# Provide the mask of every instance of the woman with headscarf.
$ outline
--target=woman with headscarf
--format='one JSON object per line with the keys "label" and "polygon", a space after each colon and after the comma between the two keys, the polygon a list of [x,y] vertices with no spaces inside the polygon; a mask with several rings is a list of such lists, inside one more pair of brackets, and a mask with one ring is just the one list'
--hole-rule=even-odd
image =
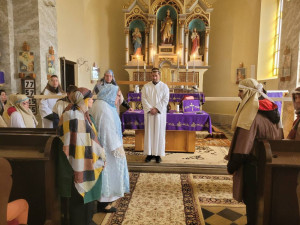
{"label": "woman with headscarf", "polygon": [[93,103],[92,95],[91,91],[85,88],[78,88],[76,92],[71,93],[69,98],[71,103],[67,107],[61,117],[57,131],[63,144],[60,148],[57,159],[58,171],[57,177],[59,194],[63,197],[70,197],[69,211],[70,213],[70,225],[89,225],[92,220],[93,212],[93,206],[92,201],[99,199],[101,191],[101,173],[103,169],[105,160],[105,152],[98,140],[98,133],[88,112],[88,109],[92,107]]}
{"label": "woman with headscarf", "polygon": [[124,196],[124,193],[129,193],[129,177],[125,152],[123,148],[123,144],[121,126],[121,122],[117,110],[116,104],[118,100],[119,87],[117,85],[114,76],[113,71],[109,70],[105,72],[105,74],[101,84],[97,85],[98,92],[96,100],[91,110],[91,114],[94,118],[99,132],[99,139],[101,144],[105,150],[107,160],[105,169],[103,169],[101,198],[99,200],[99,211],[108,212],[115,212],[117,208],[111,207],[110,203]]}
{"label": "woman with headscarf", "polygon": [[9,127],[22,128],[36,128],[36,127],[38,123],[30,108],[29,107],[29,99],[26,95],[18,94],[11,94],[9,97],[9,107],[6,112],[9,119],[8,125]]}
{"label": "woman with headscarf", "polygon": [[7,101],[6,92],[4,90],[0,90],[0,127],[7,127],[7,125],[2,117],[5,110],[5,106]]}
{"label": "woman with headscarf", "polygon": [[246,204],[247,222],[248,225],[256,224],[257,215],[256,198],[256,170],[257,160],[256,151],[257,139],[283,139],[283,134],[280,122],[280,117],[277,105],[263,91],[263,86],[253,79],[247,78],[249,79],[242,80],[239,85],[239,92],[238,96],[242,98],[232,122],[232,129],[234,130],[234,134],[229,151],[228,156],[225,158],[229,160],[227,167],[229,174],[233,174],[233,197],[238,201],[242,201]]}
{"label": "woman with headscarf", "polygon": [[[42,99],[40,102],[39,107],[39,111],[42,118],[42,127],[45,128],[53,128],[53,108],[57,100],[58,99],[53,98],[49,98],[47,99]],[[59,83],[57,75],[52,75],[49,81],[46,86],[42,92],[43,95],[62,95],[63,91]]]}
{"label": "woman with headscarf", "polygon": [[296,140],[300,140],[300,105],[300,87],[297,87],[292,93],[292,98],[295,111],[296,116],[296,120],[293,122],[293,126],[287,138],[288,139]]}

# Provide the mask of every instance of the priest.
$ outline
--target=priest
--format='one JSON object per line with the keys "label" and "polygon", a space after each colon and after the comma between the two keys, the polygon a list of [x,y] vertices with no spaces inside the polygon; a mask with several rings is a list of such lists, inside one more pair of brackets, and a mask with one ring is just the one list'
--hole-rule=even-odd
{"label": "priest", "polygon": [[161,163],[161,156],[165,156],[165,139],[166,123],[167,107],[169,100],[169,89],[167,85],[160,80],[160,72],[158,68],[152,68],[152,81],[143,86],[142,93],[142,103],[144,111],[144,124],[145,128],[144,149],[144,154],[147,155],[145,162],[150,162],[152,158],[155,158],[157,163]]}

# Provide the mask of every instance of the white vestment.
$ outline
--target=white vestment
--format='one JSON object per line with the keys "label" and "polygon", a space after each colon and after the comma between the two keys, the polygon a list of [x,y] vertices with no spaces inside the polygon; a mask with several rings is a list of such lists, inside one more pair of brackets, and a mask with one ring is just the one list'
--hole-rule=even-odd
{"label": "white vestment", "polygon": [[[44,99],[40,101],[39,108],[40,114],[42,118],[42,127],[45,128],[53,128],[53,121],[49,120],[45,118],[44,117],[48,115],[53,113],[53,111],[52,111],[55,104],[58,99],[52,98],[48,98],[50,99]],[[45,88],[44,95],[54,95],[55,93],[50,92],[47,88],[46,90]],[[58,95],[62,95],[62,93],[60,92],[56,94]]]}
{"label": "white vestment", "polygon": [[[155,85],[151,82],[147,83],[142,90],[142,103],[144,111],[144,124],[145,130],[144,145],[144,154],[147,155],[161,156],[165,156],[165,145],[166,123],[166,119],[167,107],[169,100],[169,90],[168,86],[164,83],[160,81],[160,82]],[[159,112],[155,116],[150,113],[151,108],[157,108]]]}

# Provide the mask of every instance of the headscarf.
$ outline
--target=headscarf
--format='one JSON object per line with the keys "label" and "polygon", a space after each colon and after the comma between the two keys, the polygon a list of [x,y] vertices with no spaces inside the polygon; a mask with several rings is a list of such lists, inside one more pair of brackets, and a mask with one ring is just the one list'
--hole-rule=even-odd
{"label": "headscarf", "polygon": [[298,108],[297,107],[295,101],[295,97],[297,94],[300,95],[300,87],[296,88],[292,93],[292,98],[294,106],[295,112],[295,113],[297,116],[296,120],[293,122],[293,126],[289,133],[287,137],[287,139],[294,139],[292,140],[296,139],[298,127],[299,127],[300,119],[300,109]]}
{"label": "headscarf", "polygon": [[262,96],[272,102],[274,102],[273,100],[268,97],[264,92],[263,94],[263,85],[259,83],[254,79],[250,78],[249,78],[242,80],[239,85],[239,90],[243,90],[243,97],[235,115],[232,122],[232,126],[231,129],[234,130],[238,127],[248,130],[250,130],[250,128],[258,111],[259,107],[259,97]]}
{"label": "headscarf", "polygon": [[[46,86],[42,92],[41,93],[43,96],[46,89],[50,91],[52,93],[56,94],[60,92],[60,93],[64,93],[64,92],[60,84],[59,84],[57,88],[53,88],[55,87],[51,86],[50,81],[51,80],[49,80]],[[55,75],[52,75],[51,78],[54,77],[59,78]]]}
{"label": "headscarf", "polygon": [[73,110],[79,110],[83,112],[85,116],[85,120],[86,119],[91,123],[92,123],[88,111],[88,99],[93,97],[93,96],[92,92],[88,89],[81,87],[82,88],[78,88],[77,91],[71,93],[69,97],[71,104],[68,105],[64,111]]}
{"label": "headscarf", "polygon": [[63,150],[67,157],[71,166],[74,171],[74,180],[76,189],[84,198],[86,193],[92,189],[96,183],[103,169],[105,158],[105,152],[99,142],[97,131],[88,113],[88,101],[92,96],[91,91],[85,88],[78,88],[76,92],[71,93],[70,98],[71,103],[65,110],[59,122],[58,133],[63,143]]}
{"label": "headscarf", "polygon": [[11,94],[9,97],[9,104],[15,108],[21,115],[25,124],[26,128],[35,128],[38,123],[30,108],[25,108],[22,103],[30,99],[25,95],[19,94]]}
{"label": "headscarf", "polygon": [[292,98],[295,111],[296,114],[299,115],[300,115],[300,109],[298,108],[297,107],[295,103],[295,97],[297,94],[300,95],[300,87],[297,87],[292,93]]}

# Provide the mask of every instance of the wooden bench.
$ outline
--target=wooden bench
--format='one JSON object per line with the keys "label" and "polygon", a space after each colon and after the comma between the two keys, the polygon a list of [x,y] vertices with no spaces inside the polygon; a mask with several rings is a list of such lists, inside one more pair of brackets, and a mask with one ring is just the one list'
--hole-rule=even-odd
{"label": "wooden bench", "polygon": [[0,158],[0,225],[6,225],[7,223],[7,205],[9,200],[9,196],[11,191],[12,183],[12,179],[11,174],[12,176],[12,171],[11,167],[9,163],[6,159],[2,158]]}
{"label": "wooden bench", "polygon": [[57,140],[54,129],[28,129],[2,128],[0,131],[0,157],[6,158],[11,163],[14,184],[12,188],[9,201],[21,198],[27,199],[30,208],[29,213],[28,224],[33,225],[41,225],[46,224],[60,225],[60,204],[59,199],[56,193],[55,180],[55,176],[54,147]]}
{"label": "wooden bench", "polygon": [[299,225],[300,223],[299,207],[300,201],[300,197],[296,190],[300,191],[300,141],[286,140],[264,140],[259,142],[259,146],[257,154],[259,160],[258,163],[257,177],[258,181],[258,225],[281,225],[285,224],[292,225]]}

